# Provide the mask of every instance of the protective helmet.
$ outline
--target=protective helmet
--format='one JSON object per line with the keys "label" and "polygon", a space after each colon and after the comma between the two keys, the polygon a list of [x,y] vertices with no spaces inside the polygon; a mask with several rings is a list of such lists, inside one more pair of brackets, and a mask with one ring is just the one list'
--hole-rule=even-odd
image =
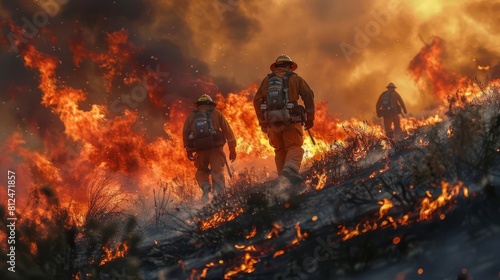
{"label": "protective helmet", "polygon": [[209,105],[216,105],[216,104],[211,97],[207,94],[204,94],[199,97],[199,99],[194,103],[198,106],[206,104]]}
{"label": "protective helmet", "polygon": [[281,63],[287,62],[291,63],[291,71],[295,71],[293,70],[297,69],[298,65],[294,62],[292,60],[288,55],[283,54],[279,56],[278,57],[274,63],[270,65],[271,72],[272,71],[273,71],[280,66]]}
{"label": "protective helmet", "polygon": [[395,87],[394,82],[393,84],[392,82],[388,84],[387,86],[388,90],[390,88],[396,88],[396,85]]}

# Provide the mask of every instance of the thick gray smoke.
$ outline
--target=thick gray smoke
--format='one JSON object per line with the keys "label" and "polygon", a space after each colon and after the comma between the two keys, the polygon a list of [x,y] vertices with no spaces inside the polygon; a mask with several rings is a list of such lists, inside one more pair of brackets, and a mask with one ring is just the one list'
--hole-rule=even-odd
{"label": "thick gray smoke", "polygon": [[[56,116],[40,104],[41,95],[35,73],[25,68],[19,54],[13,49],[9,35],[11,31],[4,20],[9,20],[26,29],[26,38],[48,54],[60,58],[59,72],[61,81],[88,92],[87,102],[82,107],[95,103],[106,104],[119,113],[126,108],[136,110],[146,118],[144,125],[159,128],[172,104],[182,104],[187,108],[202,93],[235,92],[260,81],[269,71],[269,66],[278,55],[285,53],[291,56],[299,65],[297,72],[305,78],[319,99],[328,99],[330,110],[342,118],[374,119],[374,104],[378,95],[389,82],[394,82],[405,100],[410,112],[416,115],[428,105],[432,93],[424,92],[416,85],[408,70],[409,63],[426,43],[436,36],[442,38],[445,48],[442,59],[445,69],[470,78],[479,77],[486,81],[499,75],[500,39],[497,30],[500,19],[494,15],[500,4],[489,1],[403,1],[399,0],[343,1],[338,0],[288,1],[276,0],[270,1],[214,0],[208,1],[154,0],[101,0],[79,1],[75,0],[0,1],[0,14],[2,18],[2,47],[0,55],[1,115],[4,128],[0,140],[5,139],[13,129],[36,130],[48,127],[61,127]],[[128,32],[130,42],[138,48],[126,69],[140,69],[158,74],[162,78],[151,99],[132,94],[135,86],[123,84],[129,73],[125,71],[117,76],[110,91],[106,92],[100,68],[88,58],[76,67],[70,47],[71,42],[80,42],[89,51],[99,53],[107,49],[106,35],[121,30]]]}

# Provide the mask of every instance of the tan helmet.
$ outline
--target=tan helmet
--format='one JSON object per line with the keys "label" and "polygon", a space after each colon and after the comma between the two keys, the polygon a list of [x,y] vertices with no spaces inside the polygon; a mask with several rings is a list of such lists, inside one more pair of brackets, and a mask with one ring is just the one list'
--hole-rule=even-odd
{"label": "tan helmet", "polygon": [[211,97],[207,94],[204,94],[199,97],[199,99],[194,104],[198,106],[206,104],[209,105],[216,105],[216,104]]}
{"label": "tan helmet", "polygon": [[392,88],[396,88],[396,85],[395,87],[394,82],[393,84],[392,82],[388,84],[387,87],[388,89]]}
{"label": "tan helmet", "polygon": [[297,69],[298,65],[294,62],[292,60],[289,56],[285,54],[281,54],[276,60],[273,64],[270,65],[270,70],[273,71],[280,66],[281,63],[287,62],[291,63],[291,67],[290,70],[293,71]]}

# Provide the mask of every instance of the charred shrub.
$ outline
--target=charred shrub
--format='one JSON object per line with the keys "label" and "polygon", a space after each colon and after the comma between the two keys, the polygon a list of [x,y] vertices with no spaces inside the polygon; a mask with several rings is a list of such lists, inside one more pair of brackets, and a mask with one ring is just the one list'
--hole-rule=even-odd
{"label": "charred shrub", "polygon": [[276,219],[276,215],[271,202],[269,193],[265,191],[265,186],[261,185],[254,185],[258,180],[254,169],[247,169],[243,172],[231,180],[231,186],[227,188],[225,193],[212,198],[211,202],[205,206],[192,217],[197,224],[197,228],[195,232],[195,237],[209,249],[214,251],[224,243],[229,242],[238,242],[245,239],[245,237],[251,231],[271,228],[273,223]]}
{"label": "charred shrub", "polygon": [[[4,275],[4,278],[15,279],[10,277],[17,277],[17,279],[71,279],[77,272],[74,262],[77,256],[75,246],[77,235],[77,228],[67,208],[60,205],[59,200],[54,190],[49,187],[33,187],[30,192],[30,201],[22,213],[17,213],[18,219],[16,223],[16,239],[15,248],[16,260],[15,273],[9,272],[4,266],[0,271],[0,275]],[[6,212],[2,211],[2,217],[1,221],[3,229],[7,229],[6,224],[3,222],[7,220],[5,216]],[[1,261],[6,264],[6,252],[1,252]]]}
{"label": "charred shrub", "polygon": [[491,88],[474,98],[467,98],[463,92],[457,92],[448,96],[447,111],[448,120],[431,128],[428,133],[427,138],[428,144],[418,149],[420,153],[414,156],[411,161],[411,168],[416,188],[427,185],[438,186],[441,179],[451,182],[462,181],[468,185],[482,188],[482,192],[476,192],[473,199],[481,201],[481,207],[474,203],[468,206],[468,210],[465,214],[465,220],[471,227],[480,225],[489,225],[493,222],[497,223],[500,212],[498,194],[498,186],[494,186],[500,172],[500,97],[498,88]]}
{"label": "charred shrub", "polygon": [[313,185],[317,185],[322,174],[326,175],[326,185],[338,183],[348,177],[355,176],[362,168],[361,160],[365,158],[370,152],[381,148],[381,132],[365,121],[358,123],[351,123],[342,126],[346,136],[343,140],[335,140],[331,146],[331,149],[322,154],[320,158],[312,162],[311,167],[306,174],[306,179],[312,182]]}
{"label": "charred shrub", "polygon": [[[107,264],[108,260],[126,257],[131,258],[135,254],[138,237],[134,234],[135,224],[134,219],[125,219],[126,215],[112,203],[113,199],[122,200],[105,188],[110,184],[105,184],[106,180],[102,181],[95,180],[92,184],[92,191],[87,198],[89,204],[86,212],[79,212],[74,210],[79,208],[73,205],[62,205],[57,193],[54,188],[46,186],[41,187],[33,186],[28,194],[28,202],[17,215],[16,236],[16,274],[0,269],[0,274],[9,273],[9,277],[15,276],[21,279],[84,279],[102,276],[107,273],[123,270],[123,265],[120,270],[116,267],[112,268]],[[111,222],[113,216],[116,220]]]}

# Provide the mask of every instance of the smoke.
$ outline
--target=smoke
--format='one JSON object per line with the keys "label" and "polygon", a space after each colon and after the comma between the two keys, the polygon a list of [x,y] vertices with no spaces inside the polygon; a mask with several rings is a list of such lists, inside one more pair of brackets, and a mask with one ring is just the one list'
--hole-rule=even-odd
{"label": "smoke", "polygon": [[[146,99],[139,101],[135,107],[125,104],[121,105],[137,111],[149,120],[145,124],[157,124],[164,120],[172,106],[184,106],[187,111],[198,95],[235,92],[259,83],[269,71],[269,66],[281,52],[289,55],[300,65],[296,72],[304,77],[315,93],[317,100],[327,99],[330,111],[344,118],[374,119],[374,103],[389,82],[395,83],[410,112],[416,115],[434,101],[432,92],[419,88],[408,71],[409,64],[419,51],[437,37],[441,38],[445,49],[442,59],[445,69],[463,76],[487,81],[499,76],[500,41],[497,29],[500,19],[494,15],[500,4],[489,1],[432,1],[409,2],[400,0],[342,1],[321,0],[307,1],[258,0],[252,1],[229,0],[195,1],[168,0],[86,1],[43,1],[54,5],[49,8],[32,1],[1,1],[0,14],[3,18],[23,27],[33,34],[29,39],[46,52],[59,58],[61,79],[70,85],[88,91],[88,106],[93,103],[103,103],[109,106],[131,93],[136,84],[128,85],[123,82],[129,73],[122,73],[116,77],[110,90],[106,90],[99,67],[87,60],[76,66],[69,43],[77,38],[88,51],[99,53],[107,49],[106,35],[122,30],[128,33],[130,42],[138,49],[130,63],[146,72],[163,73],[162,80]],[[13,51],[8,35],[11,30],[2,22],[3,43],[0,58],[3,67],[0,77],[3,124],[12,130],[19,126],[23,129],[61,125],[48,109],[40,105],[40,93],[33,72],[26,70],[17,52]],[[9,134],[3,132],[2,141]]]}
{"label": "smoke", "polygon": [[[330,100],[330,109],[346,117],[373,118],[375,100],[389,82],[395,83],[411,111],[415,114],[428,107],[427,103],[433,94],[422,90],[415,84],[408,70],[409,63],[426,44],[431,42],[434,37],[442,38],[446,51],[443,55],[443,62],[450,71],[473,78],[478,74],[475,59],[480,56],[483,64],[498,65],[498,37],[494,31],[496,20],[492,13],[497,5],[486,1],[422,1],[415,3],[394,0],[390,1],[223,1],[217,1],[192,4],[182,10],[191,34],[197,34],[186,42],[193,44],[185,49],[190,53],[199,57],[209,65],[212,77],[229,77],[243,87],[251,83],[258,83],[269,72],[268,67],[279,54],[285,53],[291,56],[299,65],[297,72],[305,78],[316,93],[318,99]],[[235,17],[240,20],[235,24]]]}

